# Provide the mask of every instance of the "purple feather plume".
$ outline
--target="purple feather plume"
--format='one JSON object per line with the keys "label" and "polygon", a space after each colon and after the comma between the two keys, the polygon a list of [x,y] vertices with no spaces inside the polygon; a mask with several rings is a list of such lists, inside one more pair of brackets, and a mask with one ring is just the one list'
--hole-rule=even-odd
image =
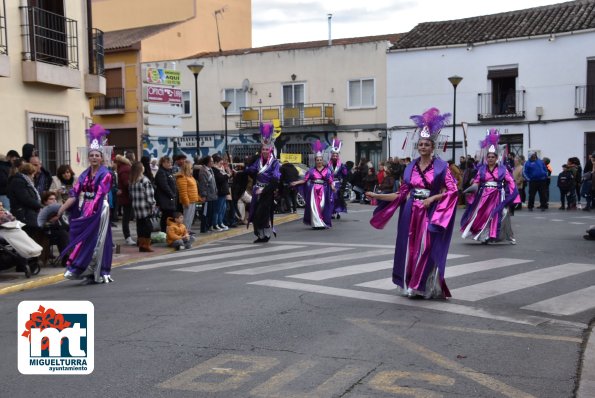
{"label": "purple feather plume", "polygon": [[323,152],[325,148],[323,144],[320,140],[316,140],[316,141],[312,143],[312,149],[314,153],[316,153]]}
{"label": "purple feather plume", "polygon": [[273,125],[270,123],[261,123],[260,126],[260,132],[262,137],[262,141],[269,142],[272,136],[273,132]]}
{"label": "purple feather plume", "polygon": [[89,142],[92,142],[94,138],[95,140],[96,138],[99,143],[102,143],[105,136],[107,136],[110,132],[104,128],[99,124],[94,124],[88,129],[86,131]]}
{"label": "purple feather plume", "polygon": [[484,140],[480,142],[480,147],[483,148],[487,148],[491,146],[492,145],[497,146],[499,141],[500,136],[499,134],[499,130],[494,128],[490,128],[486,133],[486,136]]}
{"label": "purple feather plume", "polygon": [[415,123],[418,128],[422,129],[427,126],[430,134],[433,135],[437,134],[449,120],[451,113],[446,113],[441,115],[439,110],[433,106],[421,115],[413,115],[409,117]]}

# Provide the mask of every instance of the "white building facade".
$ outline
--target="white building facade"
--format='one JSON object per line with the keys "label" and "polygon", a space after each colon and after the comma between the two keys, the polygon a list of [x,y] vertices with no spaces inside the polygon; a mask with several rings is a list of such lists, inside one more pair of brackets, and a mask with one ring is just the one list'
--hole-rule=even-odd
{"label": "white building facade", "polygon": [[[257,132],[259,123],[280,119],[282,131],[279,148],[282,152],[302,155],[302,163],[307,163],[311,143],[317,139],[329,143],[335,136],[343,142],[342,161],[356,161],[363,157],[370,159],[377,165],[386,154],[386,58],[387,50],[399,35],[369,37],[333,40],[331,44],[324,42],[295,43],[259,48],[210,53],[175,62],[150,63],[143,66],[170,65],[180,71],[184,102],[181,128],[183,135],[175,144],[192,158],[196,152],[195,78],[187,66],[191,64],[202,64],[203,68],[197,76],[200,147],[201,155],[223,153],[225,148],[225,113],[220,101],[231,101],[227,113],[228,147],[231,156],[241,158],[258,148]],[[145,151],[155,157],[173,149],[172,141],[150,139],[145,141]]]}
{"label": "white building facade", "polygon": [[[456,145],[455,162],[459,164],[459,156],[466,154],[474,156],[479,150],[479,143],[489,128],[498,128],[502,136],[501,140],[514,154],[527,156],[528,151],[535,150],[542,156],[550,158],[554,174],[558,174],[569,157],[578,157],[584,165],[595,148],[595,29],[563,30],[545,34],[550,28],[542,26],[542,33],[533,36],[503,37],[493,40],[477,41],[487,32],[466,33],[468,42],[460,43],[466,39],[455,33],[443,40],[434,32],[449,25],[456,30],[472,30],[482,22],[498,24],[503,32],[506,26],[519,23],[519,18],[534,18],[536,14],[551,14],[567,12],[565,7],[594,6],[581,2],[571,2],[552,6],[456,21],[418,25],[411,33],[426,35],[426,39],[407,41],[407,34],[399,48],[390,49],[387,59],[387,123],[389,127],[390,153],[396,156],[411,156],[411,151],[403,147],[405,132],[413,130],[409,115],[418,114],[433,106],[453,114],[455,91],[448,78],[457,75],[463,78],[456,88]],[[442,129],[449,136],[448,148],[439,155],[446,160],[452,158],[453,124]],[[467,124],[467,146],[464,145],[463,121]],[[581,26],[595,25],[594,20]]]}

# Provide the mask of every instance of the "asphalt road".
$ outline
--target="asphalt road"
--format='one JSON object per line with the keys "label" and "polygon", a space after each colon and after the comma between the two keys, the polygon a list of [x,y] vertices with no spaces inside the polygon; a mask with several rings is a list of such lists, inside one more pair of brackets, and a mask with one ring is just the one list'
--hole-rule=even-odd
{"label": "asphalt road", "polygon": [[[85,286],[69,281],[29,291],[3,296],[0,302],[0,342],[1,346],[0,379],[2,397],[28,397],[41,392],[48,397],[80,396],[91,397],[549,397],[573,397],[584,334],[595,313],[595,276],[594,243],[581,239],[588,224],[595,224],[595,213],[550,210],[546,212],[518,212],[512,221],[518,244],[483,245],[461,239],[457,233],[453,239],[445,278],[454,296],[450,301],[414,300],[396,296],[388,283],[395,237],[395,219],[382,231],[373,230],[368,223],[372,208],[353,204],[350,213],[334,223],[332,230],[314,231],[297,222],[278,226],[278,237],[266,245],[252,245],[253,235],[240,236],[157,259],[151,259],[114,270],[115,284]],[[90,300],[95,307],[94,372],[90,375],[21,375],[17,368],[18,321],[17,306],[23,300]]]}

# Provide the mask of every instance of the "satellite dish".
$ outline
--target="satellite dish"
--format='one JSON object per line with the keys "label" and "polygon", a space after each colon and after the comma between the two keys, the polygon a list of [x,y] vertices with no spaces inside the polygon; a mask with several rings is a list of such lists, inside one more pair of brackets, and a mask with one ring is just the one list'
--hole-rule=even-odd
{"label": "satellite dish", "polygon": [[248,79],[244,79],[242,83],[242,89],[245,93],[246,92],[250,89],[250,81]]}

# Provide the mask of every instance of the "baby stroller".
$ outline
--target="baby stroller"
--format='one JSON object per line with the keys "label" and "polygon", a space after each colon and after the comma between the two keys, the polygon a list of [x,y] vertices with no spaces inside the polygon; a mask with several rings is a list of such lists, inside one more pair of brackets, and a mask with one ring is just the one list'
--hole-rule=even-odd
{"label": "baby stroller", "polygon": [[13,223],[6,223],[0,226],[0,270],[10,269],[15,267],[17,272],[24,272],[26,277],[29,278],[33,275],[37,275],[40,271],[37,257],[41,254],[41,247],[32,239],[18,226],[7,227],[7,224]]}

